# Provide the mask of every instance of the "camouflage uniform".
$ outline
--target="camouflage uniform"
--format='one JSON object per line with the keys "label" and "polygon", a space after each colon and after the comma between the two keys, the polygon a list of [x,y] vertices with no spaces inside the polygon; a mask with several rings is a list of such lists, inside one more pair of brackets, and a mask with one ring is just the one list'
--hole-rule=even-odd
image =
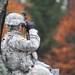
{"label": "camouflage uniform", "polygon": [[[8,74],[9,73],[8,75],[46,75],[46,74],[48,75],[52,75],[48,69],[38,64],[36,64],[37,60],[37,58],[35,52],[38,48],[40,43],[40,38],[37,33],[39,32],[35,29],[30,29],[29,32],[30,39],[28,40],[22,36],[21,32],[17,30],[12,30],[5,35],[2,39],[1,45],[2,57],[3,61],[5,64],[8,70]],[[11,17],[10,15],[7,20],[9,19],[9,21],[7,21],[8,24],[13,25],[13,21],[14,23],[15,26],[17,23],[23,22],[23,20],[22,16],[18,14],[19,15],[15,14],[18,16],[14,16],[13,13]],[[13,18],[13,19],[11,18],[12,16]]]}
{"label": "camouflage uniform", "polygon": [[1,54],[0,56],[0,75],[9,75],[7,73],[7,69],[6,69],[1,57]]}
{"label": "camouflage uniform", "polygon": [[[39,47],[40,41],[40,39],[38,35],[37,34],[37,30],[33,29],[31,29],[29,33],[30,33],[30,40],[26,40],[19,31],[12,31],[5,35],[3,39],[2,40],[1,47],[2,53],[2,57],[5,64],[8,69],[9,73],[9,75],[11,74],[12,75],[25,75],[27,72],[28,75],[32,73],[31,70],[32,72],[33,70],[37,72],[37,74],[37,75],[41,75],[42,73],[44,73],[44,74],[42,75],[46,75],[45,74],[45,70],[46,72],[47,74],[49,72],[50,73],[46,68],[38,65],[39,66],[35,65],[36,61],[35,59],[32,59],[32,54],[30,53],[35,52],[35,50]],[[40,72],[40,74],[38,74],[39,69],[42,70]],[[28,74],[28,70],[29,71],[31,71],[29,73],[29,74]],[[41,72],[42,71],[44,70],[44,71],[44,72]],[[36,73],[34,74],[35,75],[36,75]],[[48,75],[50,75],[49,73]],[[32,61],[33,60],[35,61]]]}

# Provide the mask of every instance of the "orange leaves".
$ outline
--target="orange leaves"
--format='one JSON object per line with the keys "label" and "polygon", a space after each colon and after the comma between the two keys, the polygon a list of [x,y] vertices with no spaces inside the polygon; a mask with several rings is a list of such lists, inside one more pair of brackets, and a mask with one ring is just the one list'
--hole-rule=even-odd
{"label": "orange leaves", "polygon": [[[7,14],[10,12],[14,12],[22,14],[20,13],[22,13],[24,8],[28,6],[30,6],[30,4],[29,3],[25,4],[19,3],[18,0],[10,0],[8,1]],[[4,34],[8,33],[7,32],[6,27],[4,25],[2,36],[3,38]],[[27,13],[27,21],[30,21],[31,20],[31,16]],[[24,33],[23,34],[24,36]]]}
{"label": "orange leaves", "polygon": [[74,12],[73,15],[71,12],[70,15],[65,16],[61,19],[59,27],[58,27],[56,35],[54,37],[55,40],[61,44],[65,44],[63,45],[67,44],[67,39],[65,39],[71,36],[75,36],[74,32],[75,34],[75,16],[74,18],[75,14],[74,15],[75,12],[75,11],[71,11]]}
{"label": "orange leaves", "polygon": [[64,46],[59,48],[61,49],[54,48],[56,49],[53,49],[53,50],[56,55],[56,56],[60,56],[57,58],[61,58],[60,61],[60,63],[63,65],[60,65],[62,70],[61,71],[61,75],[64,75],[62,74],[67,75],[75,75],[75,43],[72,42],[74,41],[73,36],[75,39],[75,10],[74,9],[72,10],[73,9],[69,10],[68,14],[69,13],[70,14],[64,17],[63,18],[60,22],[60,26],[58,27],[57,32],[54,38],[55,38],[56,41],[62,45]]}
{"label": "orange leaves", "polygon": [[75,52],[74,47],[65,47],[67,46],[60,48],[53,48],[52,52],[53,51],[52,53],[54,54],[47,53],[46,55],[45,53],[45,57],[46,58],[42,59],[41,60],[50,65],[51,65],[52,68],[59,68],[60,70],[60,75],[75,75]]}
{"label": "orange leaves", "polygon": [[[70,9],[69,7],[69,11],[68,11],[66,16],[62,17],[62,18],[58,27],[57,31],[56,32],[56,36],[55,34],[54,38],[57,42],[58,46],[55,48],[56,47],[52,48],[52,54],[46,54],[45,59],[42,60],[44,61],[48,64],[52,66],[54,68],[59,68],[60,70],[60,75],[75,75],[75,41],[74,43],[75,39],[75,7],[72,7],[72,3],[70,6],[73,8]],[[68,0],[73,3],[74,3],[75,6],[75,0]]]}
{"label": "orange leaves", "polygon": [[7,12],[14,12],[21,13],[23,8],[24,8],[24,4],[18,3],[18,1],[16,0],[9,0],[8,3]]}
{"label": "orange leaves", "polygon": [[[24,8],[30,6],[30,3],[23,4],[18,2],[18,0],[9,0],[8,2],[7,13],[12,12],[20,13],[21,14],[24,10],[25,12]],[[28,14],[27,17],[28,19],[26,20],[30,21],[31,19],[30,15],[27,13]]]}

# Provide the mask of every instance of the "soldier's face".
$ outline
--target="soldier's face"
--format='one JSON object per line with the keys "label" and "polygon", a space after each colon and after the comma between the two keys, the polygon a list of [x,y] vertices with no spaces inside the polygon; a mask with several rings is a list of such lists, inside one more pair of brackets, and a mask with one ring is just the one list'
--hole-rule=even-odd
{"label": "soldier's face", "polygon": [[19,31],[23,34],[27,33],[26,32],[26,28],[21,26],[20,25]]}

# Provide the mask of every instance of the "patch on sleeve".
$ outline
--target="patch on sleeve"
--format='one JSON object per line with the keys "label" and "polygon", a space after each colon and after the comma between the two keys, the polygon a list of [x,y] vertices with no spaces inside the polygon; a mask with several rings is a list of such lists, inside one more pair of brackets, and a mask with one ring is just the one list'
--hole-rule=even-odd
{"label": "patch on sleeve", "polygon": [[24,40],[26,38],[22,37],[18,37],[18,40]]}

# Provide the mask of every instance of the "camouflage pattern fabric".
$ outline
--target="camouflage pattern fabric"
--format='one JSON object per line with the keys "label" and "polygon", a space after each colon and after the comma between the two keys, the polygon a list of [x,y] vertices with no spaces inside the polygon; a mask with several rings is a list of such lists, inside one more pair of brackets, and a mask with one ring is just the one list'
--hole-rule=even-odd
{"label": "camouflage pattern fabric", "polygon": [[1,54],[0,57],[0,75],[7,75],[7,69],[6,69],[1,57]]}

